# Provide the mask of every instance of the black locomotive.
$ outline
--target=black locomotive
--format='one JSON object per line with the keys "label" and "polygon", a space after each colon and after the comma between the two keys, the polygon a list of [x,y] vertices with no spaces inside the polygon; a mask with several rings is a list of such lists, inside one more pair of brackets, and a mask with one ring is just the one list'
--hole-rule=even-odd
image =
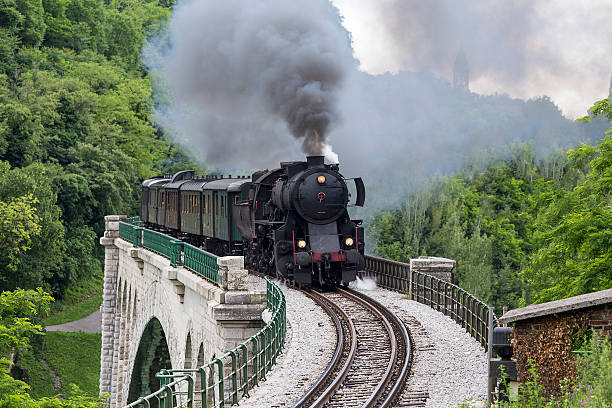
{"label": "black locomotive", "polygon": [[[243,254],[247,265],[263,272],[293,281],[303,287],[308,287],[314,282],[320,285],[347,285],[356,278],[356,272],[364,267],[364,235],[360,220],[351,220],[347,210],[350,196],[346,181],[340,173],[338,165],[325,165],[323,156],[309,156],[306,162],[284,162],[279,169],[254,172],[251,179],[210,177],[195,179],[192,171],[179,172],[173,176],[160,177],[143,181],[142,188],[141,219],[150,227],[166,229],[217,255]],[[365,189],[361,178],[355,178],[356,206],[364,206]]]}

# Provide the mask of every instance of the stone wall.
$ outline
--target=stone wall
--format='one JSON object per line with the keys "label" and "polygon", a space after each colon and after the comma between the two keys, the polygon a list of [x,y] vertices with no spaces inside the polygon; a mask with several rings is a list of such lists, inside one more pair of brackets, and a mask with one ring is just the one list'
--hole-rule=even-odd
{"label": "stone wall", "polygon": [[100,391],[110,393],[110,407],[120,407],[126,404],[135,359],[143,332],[153,318],[160,322],[168,346],[172,369],[195,367],[209,361],[214,356],[222,355],[254,334],[264,325],[260,315],[265,307],[266,293],[248,292],[248,275],[244,267],[242,257],[231,257],[217,258],[223,280],[223,287],[219,288],[209,283],[202,277],[183,267],[172,267],[168,259],[142,248],[135,248],[128,242],[118,238],[118,227],[121,216],[106,216],[107,230],[100,241],[105,247],[105,284],[103,300],[103,316]]}
{"label": "stone wall", "polygon": [[516,321],[512,342],[517,365],[517,374],[519,383],[530,380],[528,372],[529,367],[528,360],[533,360],[537,369],[540,384],[543,385],[546,396],[558,396],[560,392],[560,383],[565,379],[572,379],[576,377],[575,357],[571,350],[572,334],[581,333],[590,328],[612,338],[612,304],[604,304],[577,310],[557,313]]}
{"label": "stone wall", "polygon": [[421,272],[451,283],[454,283],[454,269],[456,265],[456,261],[447,258],[422,256],[418,258],[410,260],[410,270]]}

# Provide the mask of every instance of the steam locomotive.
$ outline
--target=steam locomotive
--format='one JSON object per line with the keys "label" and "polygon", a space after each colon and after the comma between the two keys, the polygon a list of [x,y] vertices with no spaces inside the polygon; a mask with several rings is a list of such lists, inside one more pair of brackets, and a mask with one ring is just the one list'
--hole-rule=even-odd
{"label": "steam locomotive", "polygon": [[[347,211],[350,195],[346,180],[339,172],[339,165],[325,165],[323,156],[308,156],[306,162],[285,162],[277,169],[254,172],[251,178],[227,178],[212,176],[199,179],[194,177],[194,171],[181,171],[172,176],[158,177],[144,181],[142,185],[141,218],[149,228],[162,229],[218,255],[244,255],[246,265],[262,272],[292,281],[301,287],[309,287],[314,283],[320,285],[347,285],[356,278],[356,273],[364,267],[364,232],[360,220],[351,220]],[[356,197],[354,205],[363,206],[365,199],[365,189],[361,178],[354,178]]]}

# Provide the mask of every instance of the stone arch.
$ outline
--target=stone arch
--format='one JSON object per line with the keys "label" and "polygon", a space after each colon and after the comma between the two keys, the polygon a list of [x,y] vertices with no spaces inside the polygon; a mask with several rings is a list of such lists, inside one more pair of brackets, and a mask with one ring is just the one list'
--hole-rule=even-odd
{"label": "stone arch", "polygon": [[[205,354],[204,349],[204,344],[200,343],[197,356],[196,364],[195,368],[203,367],[206,362]],[[202,390],[202,374],[198,371],[195,376],[195,390]],[[201,405],[202,398],[202,394],[198,391],[194,396],[195,401],[197,406]]]}
{"label": "stone arch", "polygon": [[159,382],[154,375],[162,369],[171,368],[170,353],[164,330],[161,323],[157,318],[153,317],[147,324],[142,334],[134,362],[128,394],[128,404],[143,396],[159,390]]}
{"label": "stone arch", "polygon": [[140,300],[138,297],[138,293],[137,289],[134,289],[133,304],[132,310],[131,321],[132,331],[133,331],[136,325],[137,319],[137,309],[138,303]]}
{"label": "stone arch", "polygon": [[192,347],[191,334],[192,333],[188,332],[186,342],[184,360],[184,367],[185,369],[189,369],[193,368],[192,363]]}
{"label": "stone arch", "polygon": [[[129,334],[129,318],[130,288],[126,279],[124,278],[122,292],[120,299],[120,323],[119,327],[120,331],[119,352],[119,359],[118,364],[120,368],[124,367],[127,361]],[[118,393],[122,393],[126,385],[123,377],[126,376],[121,368],[119,371],[119,378],[117,382],[117,387]]]}
{"label": "stone arch", "polygon": [[204,345],[202,342],[199,347],[199,349],[197,359],[196,367],[200,367],[204,365],[206,362],[204,351]]}
{"label": "stone arch", "polygon": [[[161,325],[170,356],[170,362],[162,368],[183,368],[183,359],[185,348],[186,333],[192,330],[186,321],[176,315],[177,306],[169,307],[167,302],[160,302],[159,299],[172,300],[175,295],[174,286],[165,281],[156,280],[144,287],[137,280],[138,290],[138,298],[134,326],[131,330],[128,361],[125,367],[125,386],[123,394],[117,396],[118,406],[125,406],[128,402],[129,393],[127,384],[132,384],[132,375],[137,375],[136,362],[139,358],[137,355],[145,330],[152,319],[156,319]],[[195,341],[194,334],[192,331],[192,345]]]}

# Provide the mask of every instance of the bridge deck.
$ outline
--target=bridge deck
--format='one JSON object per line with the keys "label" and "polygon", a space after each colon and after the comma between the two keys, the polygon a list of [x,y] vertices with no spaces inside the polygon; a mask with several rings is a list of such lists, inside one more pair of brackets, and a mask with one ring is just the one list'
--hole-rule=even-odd
{"label": "bridge deck", "polygon": [[[404,402],[416,402],[420,399],[428,399],[428,407],[450,407],[469,400],[486,401],[487,383],[487,355],[483,347],[460,326],[448,317],[422,304],[407,299],[399,293],[378,288],[364,292],[389,307],[404,320],[414,334],[415,358],[411,379],[408,383],[403,396]],[[241,401],[241,406],[250,408],[269,407],[290,407],[308,385],[314,381],[325,368],[325,362],[321,363],[317,358],[329,361],[326,357],[335,345],[334,330],[324,313],[315,306],[304,305],[310,300],[295,290],[283,287],[287,302],[288,323],[291,327],[286,349],[280,358],[276,368],[269,375],[267,381],[252,391],[249,398]]]}

